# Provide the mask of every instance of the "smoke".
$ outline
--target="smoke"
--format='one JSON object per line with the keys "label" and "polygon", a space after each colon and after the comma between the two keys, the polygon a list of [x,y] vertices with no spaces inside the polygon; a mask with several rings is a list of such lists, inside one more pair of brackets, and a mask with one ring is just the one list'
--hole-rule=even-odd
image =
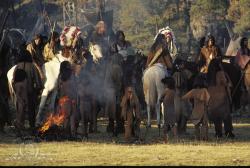
{"label": "smoke", "polygon": [[[117,88],[119,88],[119,84],[113,82],[112,76],[114,76],[114,73],[121,73],[112,71],[114,66],[111,62],[110,60],[102,60],[96,64],[92,64],[91,70],[85,67],[84,67],[81,72],[79,76],[79,82],[78,86],[80,96],[85,96],[84,94],[87,92],[93,97],[95,98],[97,102],[103,105],[108,102],[110,102],[114,101],[114,97],[115,97]],[[116,81],[122,82],[122,79],[117,74],[118,78]]]}

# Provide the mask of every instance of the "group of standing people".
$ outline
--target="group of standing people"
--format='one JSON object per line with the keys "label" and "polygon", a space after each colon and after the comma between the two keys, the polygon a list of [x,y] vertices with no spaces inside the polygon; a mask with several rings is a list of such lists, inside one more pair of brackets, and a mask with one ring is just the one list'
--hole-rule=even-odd
{"label": "group of standing people", "polygon": [[[192,104],[192,113],[189,118],[195,126],[195,137],[199,140],[208,140],[208,124],[210,119],[215,124],[215,135],[218,139],[222,137],[222,123],[224,123],[225,136],[229,138],[234,138],[232,120],[231,114],[232,110],[232,83],[229,76],[225,71],[222,64],[223,56],[220,49],[216,44],[215,39],[212,35],[209,35],[201,46],[200,50],[195,60],[197,67],[198,74],[194,79],[192,88],[180,98],[184,101],[189,100]],[[178,137],[177,124],[176,104],[175,100],[176,82],[172,76],[174,67],[170,65],[175,61],[168,62],[167,55],[173,58],[169,49],[167,46],[168,42],[168,35],[172,33],[163,32],[158,34],[149,54],[147,64],[148,67],[159,64],[167,66],[166,75],[167,77],[162,80],[166,88],[162,93],[160,100],[163,104],[164,126],[163,124],[164,131],[164,135],[166,142],[168,139],[168,134],[171,129],[175,137]],[[238,67],[243,72],[249,62],[250,58],[247,38],[242,38],[240,46],[241,46],[235,58],[234,66]],[[244,81],[240,80],[238,84],[244,85]],[[158,39],[162,42],[157,43]],[[179,70],[185,66],[184,64]],[[210,75],[212,71],[214,74]]]}
{"label": "group of standing people", "polygon": [[[67,33],[68,29],[65,27],[65,32],[60,35],[56,32],[52,32],[51,37],[44,44],[44,37],[38,34],[34,38],[30,44],[24,45],[20,49],[18,62],[16,66],[12,82],[13,89],[15,93],[15,105],[17,114],[14,123],[17,131],[17,135],[21,136],[24,129],[26,115],[29,115],[29,124],[32,132],[36,133],[38,128],[46,121],[42,113],[36,114],[37,109],[42,92],[44,88],[45,75],[43,69],[43,65],[53,59],[59,59],[57,54],[61,53],[63,57],[70,58],[76,47],[76,43],[80,36],[80,30],[72,33],[72,38],[76,34],[78,37],[72,40]],[[56,105],[56,110],[60,113],[63,109],[67,113],[65,120],[65,127],[69,128],[69,135],[76,138],[77,120],[77,110],[80,108],[76,105],[84,106],[83,109],[93,109],[93,104],[88,108],[88,101],[91,101],[92,93],[88,93],[88,87],[94,87],[89,85],[88,81],[83,82],[84,86],[82,97],[80,105],[77,95],[79,95],[78,90],[76,90],[78,83],[79,77],[81,66],[76,62],[63,61],[60,65],[57,88],[54,88],[58,90]],[[97,22],[96,28],[84,44],[83,42],[80,47],[86,50],[89,44],[97,44],[101,47],[103,56],[104,56],[103,60],[108,60],[109,55],[119,53],[123,61],[126,61],[128,56],[135,53],[130,43],[125,39],[125,35],[123,31],[118,31],[114,37],[106,35],[106,25],[103,21]],[[128,81],[132,78],[126,77],[131,74],[125,73],[125,74],[122,80],[124,91],[123,90],[124,96],[121,103],[122,112],[121,116],[125,121],[125,125],[131,125],[132,121],[127,121],[138,117],[138,123],[140,114],[139,102],[132,85],[132,81]],[[85,114],[81,114],[83,118],[83,124],[85,124],[92,119],[93,116],[86,116]],[[89,133],[95,131],[95,127],[91,120]],[[91,73],[96,70],[91,65],[86,67]],[[83,55],[88,62],[92,61],[88,54]],[[134,115],[134,109],[136,109],[136,115]],[[88,130],[84,130],[85,134]],[[124,72],[127,71],[123,69]]]}

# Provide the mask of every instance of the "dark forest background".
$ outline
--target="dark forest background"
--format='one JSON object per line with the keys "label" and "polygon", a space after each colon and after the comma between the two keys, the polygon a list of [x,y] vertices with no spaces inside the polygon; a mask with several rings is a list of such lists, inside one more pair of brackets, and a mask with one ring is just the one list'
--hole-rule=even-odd
{"label": "dark forest background", "polygon": [[[154,37],[159,29],[169,25],[174,31],[177,41],[178,49],[180,53],[184,53],[195,54],[201,38],[209,33],[213,34],[216,38],[217,44],[225,51],[230,41],[230,36],[226,25],[231,28],[234,34],[249,36],[250,24],[250,0],[105,0],[105,10],[113,10],[113,31],[122,30],[125,32],[127,39],[131,41],[132,45],[143,50],[146,54],[153,41]],[[42,11],[46,11],[52,24],[56,21],[57,25],[55,29],[59,31],[63,28],[64,23],[63,14],[63,0],[0,0],[0,12],[3,13],[5,9],[9,8],[10,12],[10,16],[8,18],[7,26],[19,28],[26,30],[27,36],[30,35],[37,23]],[[84,15],[85,12],[97,10],[99,0],[71,0],[75,3],[75,7],[71,10],[75,11],[74,16],[70,13],[72,23],[76,23],[79,27],[85,27],[88,23]],[[46,17],[44,20],[45,24],[48,24]],[[1,14],[1,21],[3,17]]]}

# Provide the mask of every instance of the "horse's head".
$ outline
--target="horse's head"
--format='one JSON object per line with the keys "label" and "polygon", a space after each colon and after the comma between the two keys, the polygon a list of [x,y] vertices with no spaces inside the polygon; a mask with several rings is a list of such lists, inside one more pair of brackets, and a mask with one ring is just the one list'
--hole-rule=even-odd
{"label": "horse's head", "polygon": [[93,61],[96,63],[100,61],[99,60],[103,58],[102,50],[101,46],[100,46],[97,44],[90,44],[89,49],[90,52],[93,57]]}
{"label": "horse's head", "polygon": [[226,86],[228,81],[227,80],[226,76],[224,71],[218,71],[216,74],[216,85],[222,85]]}

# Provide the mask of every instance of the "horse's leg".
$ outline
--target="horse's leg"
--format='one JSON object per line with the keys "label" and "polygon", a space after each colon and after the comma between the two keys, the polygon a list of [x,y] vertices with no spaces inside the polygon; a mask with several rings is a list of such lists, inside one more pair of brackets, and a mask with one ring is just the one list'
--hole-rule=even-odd
{"label": "horse's leg", "polygon": [[162,102],[160,106],[161,106],[162,122],[162,128],[164,126],[165,122],[164,108],[164,106]]}
{"label": "horse's leg", "polygon": [[151,111],[150,105],[147,104],[147,117],[148,115],[147,126],[150,127],[151,127],[151,113],[150,109]]}
{"label": "horse's leg", "polygon": [[232,131],[233,131],[233,129],[232,118],[230,114],[226,115],[228,116],[223,120],[224,125],[224,129],[226,137],[230,138],[234,138],[235,137]]}
{"label": "horse's leg", "polygon": [[157,117],[157,125],[160,125],[161,123],[160,118],[161,120],[160,113],[160,105],[161,107],[160,103],[157,103],[155,106]]}
{"label": "horse's leg", "polygon": [[57,91],[55,90],[53,91],[52,91],[50,104],[49,105],[49,110],[50,112],[54,112],[55,114],[55,104],[57,93]]}
{"label": "horse's leg", "polygon": [[100,106],[98,101],[97,100],[97,99],[92,97],[91,100],[91,110],[89,111],[91,114],[90,113],[91,119],[89,123],[89,133],[96,133],[98,132],[97,127],[97,118],[100,110]]}
{"label": "horse's leg", "polygon": [[217,138],[221,138],[222,136],[222,120],[220,118],[216,118],[214,121],[216,136]]}
{"label": "horse's leg", "polygon": [[42,119],[43,115],[43,109],[44,107],[49,93],[48,90],[44,89],[41,96],[41,100],[39,105],[39,109],[37,114],[36,117],[36,126],[40,125],[42,121],[43,117]]}
{"label": "horse's leg", "polygon": [[116,117],[117,123],[116,121],[117,125],[117,132],[118,134],[123,133],[124,133],[124,128],[125,130],[124,125],[124,121],[121,116],[121,109],[119,104],[116,104]]}

